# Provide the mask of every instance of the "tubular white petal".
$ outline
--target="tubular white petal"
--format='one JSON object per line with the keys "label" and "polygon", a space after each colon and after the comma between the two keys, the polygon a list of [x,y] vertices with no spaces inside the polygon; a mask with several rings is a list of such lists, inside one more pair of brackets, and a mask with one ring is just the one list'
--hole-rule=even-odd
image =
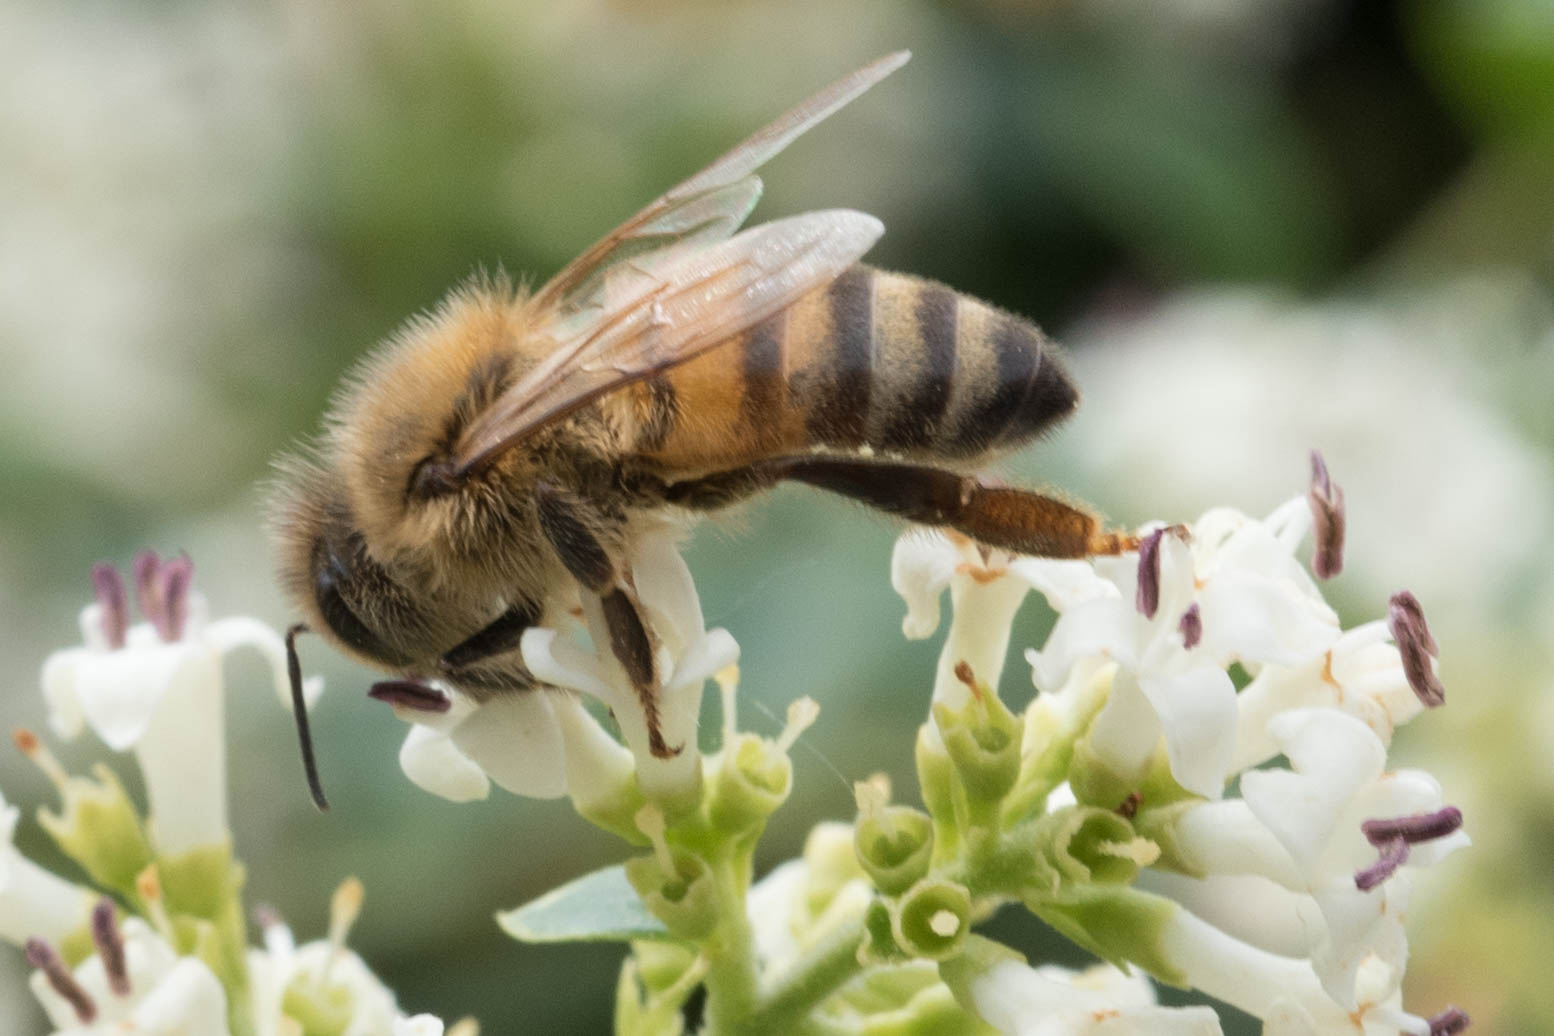
{"label": "tubular white petal", "polygon": [[443,1036],[445,1029],[441,1020],[431,1014],[420,1014],[412,1017],[404,1017],[396,1018],[393,1024],[391,1036]]}
{"label": "tubular white petal", "polygon": [[419,724],[413,724],[398,754],[402,770],[413,783],[426,790],[454,802],[484,801],[489,795],[490,781],[481,767],[455,745],[447,733]]}
{"label": "tubular white petal", "polygon": [[24,857],[14,848],[13,837],[21,811],[7,804],[0,794],[0,939],[21,946],[29,937],[40,937],[55,945],[87,924],[96,896],[89,891],[53,874]]}
{"label": "tubular white petal", "polygon": [[977,1014],[1001,1032],[1013,1036],[1143,1036],[1156,1033],[1165,1036],[1217,1036],[1221,1031],[1217,1016],[1207,1007],[1170,1009],[1157,1006],[1152,987],[1140,971],[1129,977],[1107,964],[1078,973],[1051,966],[1032,968],[1016,960],[1004,959],[970,981],[971,996]]}
{"label": "tubular white petal", "polygon": [[635,767],[631,753],[605,731],[576,696],[564,693],[552,694],[551,702],[564,742],[567,792],[581,808],[617,793]]}
{"label": "tubular white petal", "polygon": [[1170,897],[1209,923],[1238,939],[1271,953],[1294,957],[1304,956],[1309,950],[1309,921],[1301,917],[1301,907],[1309,898],[1258,874],[1220,874],[1198,879],[1152,868],[1140,874],[1139,887]]}
{"label": "tubular white petal", "polygon": [[[259,620],[244,616],[232,616],[213,621],[199,631],[201,638],[223,656],[237,649],[246,647],[255,649],[268,665],[271,671],[275,693],[282,704],[289,710],[292,704],[284,640],[277,632]],[[323,679],[315,676],[303,679],[304,700],[310,708],[315,704],[323,689]]]}
{"label": "tubular white petal", "polygon": [[450,741],[497,785],[513,793],[538,798],[560,797],[566,793],[565,751],[560,727],[551,708],[549,696],[541,693],[499,695],[487,702],[450,733]]}
{"label": "tubular white petal", "polygon": [[1137,683],[1154,710],[1165,738],[1172,776],[1186,789],[1212,800],[1221,796],[1233,754],[1237,714],[1234,684],[1226,672],[1218,668],[1201,667],[1170,675],[1140,673]]}
{"label": "tubular white petal", "polygon": [[195,957],[183,957],[149,992],[133,1012],[133,1031],[153,1036],[192,1036],[197,1033],[218,1036],[228,1033],[226,995],[219,981],[207,965]]}
{"label": "tubular white petal", "polygon": [[946,702],[953,709],[963,708],[970,697],[970,690],[954,673],[961,662],[969,665],[976,679],[997,690],[1006,658],[1012,620],[1030,589],[1023,581],[999,577],[985,584],[968,575],[957,575],[950,583],[953,613],[950,629],[938,660],[933,696],[934,702]]}
{"label": "tubular white petal", "polygon": [[891,567],[892,586],[908,607],[902,623],[903,634],[908,639],[925,639],[937,629],[941,616],[941,596],[961,562],[960,553],[942,532],[928,529],[910,529],[898,536],[893,549]]}
{"label": "tubular white petal", "polygon": [[223,843],[230,838],[227,816],[226,741],[224,727],[224,703],[218,655],[197,650],[185,652],[181,663],[168,677],[156,710],[133,745],[146,784],[152,838],[161,854],[176,855],[201,846]]}

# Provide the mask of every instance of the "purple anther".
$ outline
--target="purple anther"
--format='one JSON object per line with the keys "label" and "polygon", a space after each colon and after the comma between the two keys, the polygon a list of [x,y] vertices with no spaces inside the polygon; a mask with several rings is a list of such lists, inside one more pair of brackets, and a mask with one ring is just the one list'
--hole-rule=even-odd
{"label": "purple anther", "polygon": [[1189,650],[1193,649],[1201,641],[1203,629],[1200,608],[1198,602],[1193,602],[1182,615],[1179,624],[1179,631],[1183,637],[1184,647]]}
{"label": "purple anther", "polygon": [[1307,498],[1312,515],[1315,544],[1312,566],[1317,577],[1326,580],[1338,574],[1342,571],[1345,532],[1345,508],[1342,488],[1332,482],[1320,451],[1311,450],[1312,476]]}
{"label": "purple anther", "polygon": [[136,589],[138,607],[143,617],[154,622],[153,616],[162,612],[160,593],[161,585],[158,576],[161,565],[161,560],[155,551],[145,550],[138,553],[133,562],[132,571]]}
{"label": "purple anther", "polygon": [[284,925],[284,921],[278,910],[272,905],[265,903],[256,904],[252,911],[252,917],[257,926],[262,930],[266,930]]}
{"label": "purple anther", "polygon": [[368,696],[397,708],[401,707],[416,711],[435,713],[446,713],[452,707],[452,700],[439,690],[414,681],[404,680],[391,680],[376,683],[369,689]]}
{"label": "purple anther", "polygon": [[102,614],[102,629],[109,647],[116,650],[124,647],[128,622],[128,605],[126,588],[120,573],[114,565],[104,562],[93,565],[91,575],[96,599]]}
{"label": "purple anther", "polygon": [[1471,1023],[1470,1017],[1462,1010],[1454,1006],[1450,1006],[1443,1011],[1428,1020],[1430,1036],[1455,1036],[1465,1031]]}
{"label": "purple anther", "polygon": [[175,642],[182,638],[187,623],[189,594],[191,589],[193,565],[186,553],[162,563],[157,579],[160,589],[161,617],[150,616],[163,640],[167,642]]}
{"label": "purple anther", "polygon": [[1158,609],[1159,603],[1161,572],[1160,545],[1165,529],[1159,528],[1147,535],[1140,543],[1136,597],[1136,606],[1139,612],[1149,619],[1153,619]]}
{"label": "purple anther", "polygon": [[50,986],[71,1005],[82,1024],[90,1024],[97,1016],[97,1008],[89,993],[80,985],[57,952],[43,938],[29,938],[25,945],[25,957],[29,964],[43,973]]}
{"label": "purple anther", "polygon": [[1361,825],[1362,831],[1371,845],[1379,847],[1396,839],[1402,839],[1411,845],[1442,838],[1458,830],[1462,825],[1462,812],[1456,807],[1448,806],[1430,813],[1391,818],[1380,818],[1363,821]]}
{"label": "purple anther", "polygon": [[1377,845],[1379,856],[1377,862],[1355,873],[1354,879],[1356,887],[1361,891],[1369,891],[1382,883],[1406,863],[1410,853],[1409,843],[1400,837]]}
{"label": "purple anther", "polygon": [[1389,604],[1388,627],[1399,649],[1405,676],[1410,687],[1426,707],[1437,707],[1445,703],[1445,690],[1435,673],[1432,658],[1438,654],[1437,645],[1428,627],[1419,601],[1407,590],[1392,595]]}
{"label": "purple anther", "polygon": [[126,997],[132,992],[127,968],[124,943],[117,926],[115,902],[105,895],[94,908],[91,917],[91,935],[103,965],[111,992],[120,997]]}

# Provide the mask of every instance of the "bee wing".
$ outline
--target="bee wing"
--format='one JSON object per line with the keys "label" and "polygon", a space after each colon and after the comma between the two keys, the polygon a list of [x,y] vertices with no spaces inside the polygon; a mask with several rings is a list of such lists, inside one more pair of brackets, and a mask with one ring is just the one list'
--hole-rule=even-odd
{"label": "bee wing", "polygon": [[538,308],[554,307],[562,321],[605,309],[598,300],[611,266],[683,244],[712,242],[730,238],[757,203],[763,186],[754,171],[806,131],[866,91],[909,59],[910,52],[900,51],[881,58],[830,85],[762,129],[697,174],[668,191],[595,243],[538,290],[533,300]]}
{"label": "bee wing", "polygon": [[810,291],[834,279],[868,250],[884,230],[875,217],[843,209],[803,214],[762,224],[712,244],[681,244],[656,252],[646,261],[630,261],[611,271],[602,281],[603,309],[590,320],[560,322],[560,340],[550,356],[507,390],[466,429],[456,448],[455,465],[461,474],[476,468],[526,435],[611,390],[683,362],[771,316]]}

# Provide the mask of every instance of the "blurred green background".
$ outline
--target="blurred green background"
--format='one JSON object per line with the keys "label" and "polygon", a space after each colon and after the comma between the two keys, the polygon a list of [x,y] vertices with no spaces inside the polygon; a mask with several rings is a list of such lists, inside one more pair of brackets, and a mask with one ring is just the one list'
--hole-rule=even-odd
{"label": "blurred green background", "polygon": [[[1079,419],[1008,468],[1093,501],[1117,523],[1189,519],[1218,503],[1260,513],[1304,489],[1307,447],[1320,445],[1351,506],[1350,566],[1329,591],[1350,625],[1383,614],[1390,591],[1413,588],[1436,626],[1451,704],[1405,730],[1392,759],[1438,773],[1478,846],[1424,875],[1413,907],[1408,1006],[1426,1014],[1458,1002],[1489,1032],[1549,1031],[1554,1021],[1545,973],[1554,921],[1554,649],[1554,467],[1554,4],[1547,0],[971,0],[552,2],[8,0],[0,12],[0,655],[9,673],[0,722],[43,726],[36,672],[47,651],[72,643],[93,560],[127,562],[140,547],[189,551],[214,611],[290,620],[271,582],[258,505],[271,456],[311,433],[337,379],[366,348],[478,266],[545,276],[615,222],[823,83],[888,50],[910,46],[914,62],[770,165],[760,217],[839,205],[877,213],[889,229],[870,261],[932,276],[1035,318],[1065,339],[1088,399]],[[305,939],[322,934],[330,889],[354,872],[369,892],[354,944],[412,1010],[478,1015],[492,1034],[605,1030],[618,951],[515,946],[499,935],[490,914],[618,856],[618,847],[559,804],[507,797],[458,807],[418,791],[398,771],[403,725],[360,693],[373,678],[313,642],[304,657],[331,685],[314,721],[333,812],[315,814],[303,791],[291,727],[253,660],[233,663],[233,821],[254,899],[273,903]],[[824,709],[798,756],[798,788],[764,841],[766,864],[794,854],[815,819],[851,815],[850,781],[883,769],[911,789],[910,734],[923,715],[937,644],[903,642],[887,569],[894,527],[837,501],[790,489],[697,538],[690,554],[710,619],[741,640],[748,725],[771,731],[789,699],[808,692]],[[17,952],[0,952],[0,1031],[37,1032]],[[0,754],[0,788],[23,806],[48,799],[45,782],[12,754]],[[999,931],[1039,957],[1051,951],[1036,926],[1000,918]],[[1045,618],[1030,605],[1020,639],[1037,644]],[[1023,702],[1029,683],[1012,663],[1004,693]],[[63,752],[76,765],[103,750],[82,743]],[[47,852],[30,819],[21,844]]]}

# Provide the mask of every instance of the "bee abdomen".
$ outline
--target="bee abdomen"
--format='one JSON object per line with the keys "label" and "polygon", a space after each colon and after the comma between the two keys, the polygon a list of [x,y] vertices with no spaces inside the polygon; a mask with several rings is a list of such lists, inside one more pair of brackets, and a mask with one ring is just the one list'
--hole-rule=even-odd
{"label": "bee abdomen", "polygon": [[935,282],[859,266],[724,344],[647,382],[637,397],[644,417],[637,425],[636,448],[646,458],[676,472],[731,469],[760,458],[810,451],[870,452],[928,461],[939,459],[969,460],[1018,445],[1073,409],[1078,397],[1043,333],[1029,323]]}
{"label": "bee abdomen", "polygon": [[1078,395],[1058,362],[1051,342],[1032,324],[932,281],[855,266],[825,289],[789,310],[782,338],[787,355],[788,391],[795,405],[803,410],[807,445],[850,451],[864,447],[886,454],[928,458],[970,458],[1023,443],[1074,408]]}

